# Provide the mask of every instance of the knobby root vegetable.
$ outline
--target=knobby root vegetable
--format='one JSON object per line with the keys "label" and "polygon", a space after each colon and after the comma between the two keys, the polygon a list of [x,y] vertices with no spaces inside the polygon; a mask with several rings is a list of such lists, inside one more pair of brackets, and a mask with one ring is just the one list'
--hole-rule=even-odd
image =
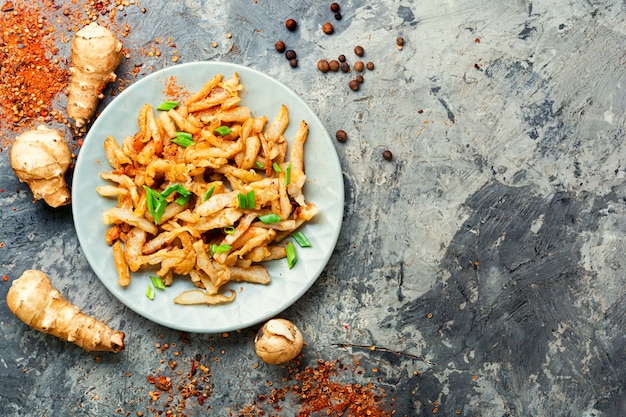
{"label": "knobby root vegetable", "polygon": [[14,280],[7,294],[7,304],[10,310],[22,321],[36,330],[53,335],[63,340],[71,342],[81,347],[87,351],[107,351],[116,353],[124,349],[124,333],[120,331],[115,331],[100,321],[82,312],[62,296],[59,291],[53,288],[48,276],[44,272],[37,270],[26,270],[19,279]]}
{"label": "knobby root vegetable", "polygon": [[107,84],[116,80],[115,72],[121,60],[123,45],[110,30],[97,24],[93,22],[76,32],[72,45],[70,76],[70,83],[68,91],[67,113],[70,118],[74,119],[76,127],[83,127],[94,117],[99,100],[103,98],[103,91]]}
{"label": "knobby root vegetable", "polygon": [[289,320],[279,318],[270,320],[264,324],[258,332],[255,338],[255,350],[260,359],[269,364],[278,364],[287,362],[293,359],[300,353],[303,346],[303,336],[299,329]]}
{"label": "knobby root vegetable", "polygon": [[42,125],[35,129],[27,131],[18,136],[13,143],[10,154],[11,165],[19,180],[28,184],[36,200],[44,199],[46,203],[52,207],[60,207],[70,203],[71,197],[65,178],[65,174],[71,162],[71,151],[62,133],[58,130],[50,129]]}

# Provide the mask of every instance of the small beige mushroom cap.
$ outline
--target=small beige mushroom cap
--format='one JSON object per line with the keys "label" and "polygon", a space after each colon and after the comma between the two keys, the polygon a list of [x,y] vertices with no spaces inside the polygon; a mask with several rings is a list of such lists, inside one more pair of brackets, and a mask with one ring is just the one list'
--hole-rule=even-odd
{"label": "small beige mushroom cap", "polygon": [[69,204],[71,200],[70,192],[65,179],[65,173],[71,164],[71,151],[61,132],[42,125],[37,128],[23,133],[15,139],[11,148],[10,157],[11,165],[19,180],[28,184],[36,200],[44,199],[46,203],[52,207],[58,207]]}
{"label": "small beige mushroom cap", "polygon": [[278,364],[287,362],[298,356],[302,349],[304,343],[302,332],[289,320],[277,318],[279,319],[272,319],[265,323],[257,333],[255,340],[255,346],[256,354],[265,362],[269,364]]}

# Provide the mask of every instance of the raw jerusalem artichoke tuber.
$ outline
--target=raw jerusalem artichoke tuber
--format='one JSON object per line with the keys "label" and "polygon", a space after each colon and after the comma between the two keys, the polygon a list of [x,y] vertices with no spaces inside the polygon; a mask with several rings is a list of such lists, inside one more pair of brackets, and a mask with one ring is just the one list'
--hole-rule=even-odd
{"label": "raw jerusalem artichoke tuber", "polygon": [[68,92],[67,113],[70,118],[74,119],[76,127],[81,127],[87,124],[94,117],[99,100],[103,98],[103,91],[108,83],[115,81],[116,77],[115,71],[121,61],[123,45],[110,30],[97,24],[96,22],[92,22],[77,32],[73,40],[71,58],[72,66],[70,70],[71,77]]}
{"label": "raw jerusalem artichoke tuber", "polygon": [[71,162],[71,151],[61,132],[42,125],[37,128],[23,133],[14,140],[10,153],[11,165],[19,180],[28,184],[36,200],[44,199],[46,203],[52,207],[57,207],[69,204],[72,199],[64,176]]}
{"label": "raw jerusalem artichoke tuber", "polygon": [[52,285],[47,275],[40,270],[26,270],[19,279],[14,280],[7,294],[7,304],[10,310],[22,321],[36,330],[59,337],[60,339],[74,343],[87,351],[108,351],[117,353],[124,348],[124,333],[120,331],[115,331],[103,323],[85,314],[63,297]]}
{"label": "raw jerusalem artichoke tuber", "polygon": [[269,364],[278,364],[287,362],[293,359],[300,353],[304,343],[302,332],[290,321],[279,317],[268,321],[259,330],[255,338],[255,350],[258,356],[265,362]]}

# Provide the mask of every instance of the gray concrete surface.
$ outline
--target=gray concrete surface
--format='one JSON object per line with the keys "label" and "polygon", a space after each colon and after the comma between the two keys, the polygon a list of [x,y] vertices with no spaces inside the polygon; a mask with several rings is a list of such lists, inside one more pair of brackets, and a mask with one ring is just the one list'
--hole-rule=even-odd
{"label": "gray concrete surface", "polygon": [[[260,69],[292,88],[318,113],[332,136],[337,129],[348,131],[348,142],[334,144],[343,167],[346,200],[344,221],[337,248],[322,276],[304,297],[281,315],[299,324],[308,343],[304,351],[306,364],[321,359],[360,360],[366,373],[352,377],[374,381],[394,397],[396,416],[552,416],[609,417],[626,415],[625,356],[626,293],[623,254],[626,248],[625,151],[626,3],[600,0],[550,2],[469,0],[341,2],[343,20],[335,22],[326,2],[250,0],[222,1],[143,2],[146,14],[130,6],[121,20],[133,28],[125,42],[136,47],[148,46],[155,37],[172,37],[183,61],[224,60]],[[254,328],[223,335],[189,334],[187,344],[178,332],[155,325],[124,307],[105,290],[87,264],[75,235],[70,208],[53,210],[32,201],[27,187],[17,181],[9,165],[9,149],[0,151],[0,261],[9,281],[0,283],[2,300],[11,282],[27,269],[46,269],[64,294],[88,312],[127,333],[127,350],[117,355],[95,355],[26,328],[0,302],[0,414],[6,416],[115,415],[147,413],[147,375],[162,366],[159,358],[173,359],[173,349],[158,355],[155,343],[177,343],[182,363],[200,352],[211,364],[213,391],[204,407],[189,407],[189,415],[229,416],[267,390],[267,381],[279,381],[286,369],[257,364],[253,348]],[[353,47],[360,43],[375,66],[357,93],[346,87],[353,74],[321,74],[316,70],[316,60],[344,54],[354,63]],[[172,63],[167,56],[158,59],[133,57],[123,63],[122,71],[143,60],[142,75]],[[280,38],[299,53],[299,68],[293,69],[272,47]],[[295,33],[286,32],[282,22],[292,16],[301,24]],[[336,24],[333,36],[322,35],[321,24],[329,19]],[[396,49],[397,36],[405,37],[404,49]],[[390,162],[381,157],[386,148],[394,154]],[[285,408],[280,416],[296,415]]]}

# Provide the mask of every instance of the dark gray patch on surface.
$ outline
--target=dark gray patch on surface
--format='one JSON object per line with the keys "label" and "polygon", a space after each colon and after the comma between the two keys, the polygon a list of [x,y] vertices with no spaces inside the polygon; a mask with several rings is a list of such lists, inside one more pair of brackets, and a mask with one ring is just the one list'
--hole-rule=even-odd
{"label": "dark gray patch on surface", "polygon": [[[442,281],[419,299],[408,303],[400,309],[397,330],[417,324],[427,340],[440,340],[446,343],[434,344],[428,349],[437,367],[474,372],[493,362],[506,371],[507,377],[497,380],[496,388],[501,394],[522,392],[534,377],[540,390],[550,391],[550,375],[570,375],[572,395],[579,403],[563,404],[554,399],[554,416],[566,415],[585,405],[593,386],[600,384],[611,390],[620,390],[625,373],[605,375],[603,370],[616,368],[610,363],[623,355],[625,338],[622,331],[614,328],[606,340],[594,333],[595,323],[589,321],[574,304],[578,294],[589,290],[585,285],[586,274],[578,267],[580,260],[578,234],[583,230],[596,228],[608,201],[586,194],[577,196],[564,192],[547,197],[535,195],[530,187],[514,188],[493,181],[468,199],[466,205],[473,213],[454,237],[441,264]],[[448,380],[450,395],[441,402],[452,404],[471,394],[474,388],[468,377]],[[591,371],[582,372],[580,364],[570,359],[582,355],[580,340],[587,340],[605,354],[592,360]],[[532,415],[527,403],[515,398],[504,398],[513,415]],[[615,303],[621,306],[608,314],[622,316],[607,318],[607,323],[626,323],[624,303]],[[560,332],[563,351],[555,351],[549,347]],[[602,406],[611,412],[624,405],[607,403]],[[462,358],[471,354],[476,362],[469,365]],[[439,385],[438,381],[430,380],[429,384]],[[542,226],[532,228],[540,220]]]}
{"label": "dark gray patch on surface", "polygon": [[419,22],[420,21],[416,21],[415,16],[413,12],[410,7],[404,6],[399,6],[398,9],[398,15],[404,22],[409,24],[410,26],[414,26],[418,24]]}
{"label": "dark gray patch on surface", "polygon": [[526,23],[523,29],[519,32],[518,37],[519,39],[526,40],[531,36],[532,32],[536,32],[537,30],[536,28],[531,26],[530,27],[528,23]]}

